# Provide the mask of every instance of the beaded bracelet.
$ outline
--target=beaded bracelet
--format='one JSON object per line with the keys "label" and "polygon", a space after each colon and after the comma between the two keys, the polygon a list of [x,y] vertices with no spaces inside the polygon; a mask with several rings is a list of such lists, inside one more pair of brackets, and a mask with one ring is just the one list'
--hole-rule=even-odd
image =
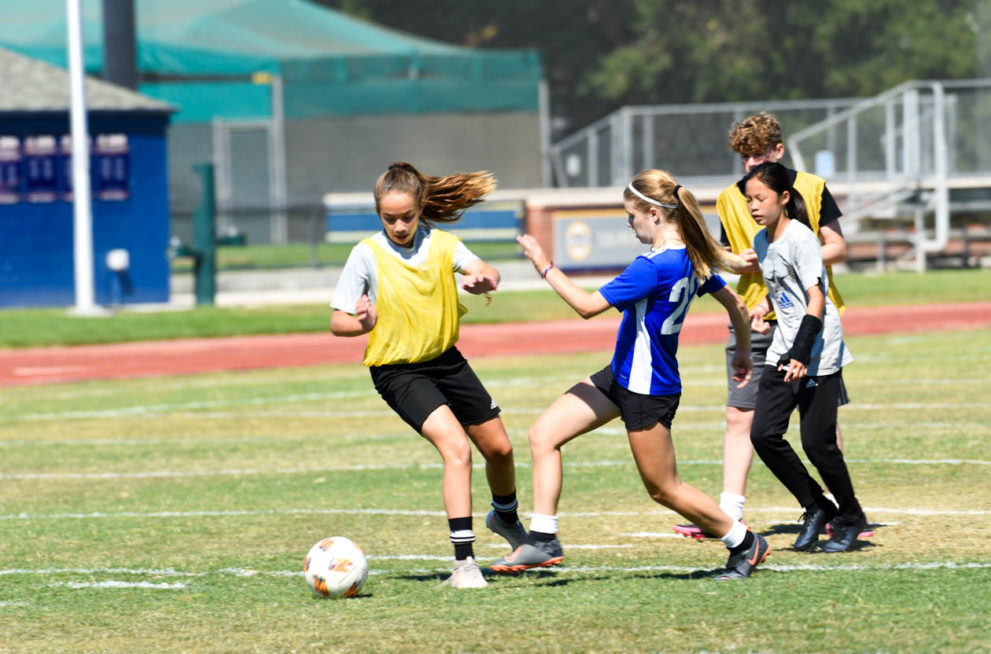
{"label": "beaded bracelet", "polygon": [[554,266],[554,264],[552,260],[545,269],[541,273],[541,277],[545,279],[547,275]]}

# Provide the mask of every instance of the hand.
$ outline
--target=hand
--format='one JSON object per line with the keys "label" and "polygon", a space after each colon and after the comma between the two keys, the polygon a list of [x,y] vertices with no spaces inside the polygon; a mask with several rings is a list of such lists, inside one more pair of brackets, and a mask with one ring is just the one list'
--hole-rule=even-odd
{"label": "hand", "polygon": [[467,292],[476,295],[484,294],[497,289],[498,283],[496,279],[491,277],[487,277],[479,274],[470,274],[462,277],[461,288]]}
{"label": "hand", "polygon": [[363,294],[356,303],[356,309],[355,316],[359,321],[366,332],[371,330],[377,323],[377,310],[374,304],[370,300],[367,294]]}
{"label": "hand", "polygon": [[749,315],[751,323],[751,331],[764,335],[768,334],[771,330],[771,325],[764,320],[764,313],[757,311],[751,311]]}
{"label": "hand", "polygon": [[788,364],[780,360],[777,369],[780,370],[785,370],[784,382],[796,381],[805,377],[807,373],[807,366],[801,362],[795,359],[789,359]]}
{"label": "hand", "polygon": [[744,273],[756,273],[760,272],[759,261],[758,255],[751,247],[741,252],[740,256],[743,260],[745,267],[737,272]]}
{"label": "hand", "polygon": [[523,254],[533,263],[535,268],[540,273],[551,263],[534,237],[528,234],[518,235],[516,240],[523,248]]}
{"label": "hand", "polygon": [[751,354],[737,351],[732,361],[733,373],[732,380],[738,383],[737,388],[742,388],[748,384],[751,378],[753,365]]}

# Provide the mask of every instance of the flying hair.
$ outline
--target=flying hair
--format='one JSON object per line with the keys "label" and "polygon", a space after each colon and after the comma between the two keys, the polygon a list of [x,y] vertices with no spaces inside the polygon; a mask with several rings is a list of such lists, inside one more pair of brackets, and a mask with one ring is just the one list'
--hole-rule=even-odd
{"label": "flying hair", "polygon": [[419,171],[409,162],[393,162],[377,179],[374,190],[375,205],[378,212],[381,198],[389,192],[399,192],[408,193],[413,196],[415,204],[420,210],[420,219],[426,223],[451,223],[459,221],[466,209],[482,201],[485,196],[496,188],[496,182],[491,173],[484,171],[451,174],[443,177],[433,177],[425,175]]}
{"label": "flying hair", "polygon": [[656,206],[667,213],[668,218],[675,220],[686,246],[686,252],[701,280],[708,280],[717,268],[732,271],[734,265],[739,265],[736,256],[725,251],[710,234],[694,194],[678,184],[668,172],[656,168],[639,172],[624,191],[624,200],[635,203],[642,211]]}

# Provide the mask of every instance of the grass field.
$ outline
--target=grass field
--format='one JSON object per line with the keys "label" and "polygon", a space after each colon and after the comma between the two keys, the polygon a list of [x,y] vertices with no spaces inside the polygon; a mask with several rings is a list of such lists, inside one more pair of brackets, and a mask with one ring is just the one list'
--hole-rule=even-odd
{"label": "grass field", "polygon": [[[840,411],[851,473],[877,535],[850,553],[832,555],[789,552],[801,510],[761,464],[751,473],[747,521],[771,542],[771,556],[751,580],[722,583],[707,576],[726,561],[722,545],[672,538],[676,515],[652,503],[641,488],[619,421],[566,446],[561,523],[566,559],[562,568],[512,577],[489,576],[490,587],[478,592],[438,587],[449,572],[451,550],[441,504],[439,457],[386,408],[360,365],[325,367],[3,389],[0,402],[0,651],[12,652],[986,652],[991,599],[991,411],[987,403],[991,330],[851,338],[848,342],[857,360],[844,373],[854,402]],[[529,509],[531,485],[526,430],[536,415],[573,382],[606,362],[604,354],[480,359],[473,365],[500,404],[516,450],[522,508]],[[712,495],[719,493],[724,378],[721,346],[683,347],[680,356],[686,388],[674,427],[682,477]],[[336,601],[315,599],[302,581],[302,558],[315,541],[332,534],[353,537],[370,555],[371,573],[360,598]],[[477,466],[474,481],[476,552],[484,562],[508,551],[482,524],[488,501],[483,471]]]}

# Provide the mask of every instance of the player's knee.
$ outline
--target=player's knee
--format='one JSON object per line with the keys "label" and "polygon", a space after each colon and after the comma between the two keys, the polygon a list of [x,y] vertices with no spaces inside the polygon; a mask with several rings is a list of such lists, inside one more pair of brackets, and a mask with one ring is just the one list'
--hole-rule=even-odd
{"label": "player's knee", "polygon": [[733,407],[726,407],[726,420],[727,424],[726,433],[727,437],[733,437],[748,438],[752,427],[754,411]]}
{"label": "player's knee", "polygon": [[646,485],[646,489],[651,499],[657,503],[667,507],[673,506],[677,493],[677,485],[673,481],[668,483]]}
{"label": "player's knee", "polygon": [[532,454],[536,456],[556,449],[554,445],[553,434],[551,430],[543,428],[539,423],[532,425],[528,434],[529,444]]}
{"label": "player's knee", "polygon": [[487,446],[484,453],[486,459],[491,462],[496,463],[508,461],[512,461],[513,455],[513,448],[511,442],[506,438],[498,442]]}
{"label": "player's knee", "polygon": [[442,450],[442,456],[445,467],[460,469],[471,469],[471,448],[466,438],[462,443],[452,444]]}

